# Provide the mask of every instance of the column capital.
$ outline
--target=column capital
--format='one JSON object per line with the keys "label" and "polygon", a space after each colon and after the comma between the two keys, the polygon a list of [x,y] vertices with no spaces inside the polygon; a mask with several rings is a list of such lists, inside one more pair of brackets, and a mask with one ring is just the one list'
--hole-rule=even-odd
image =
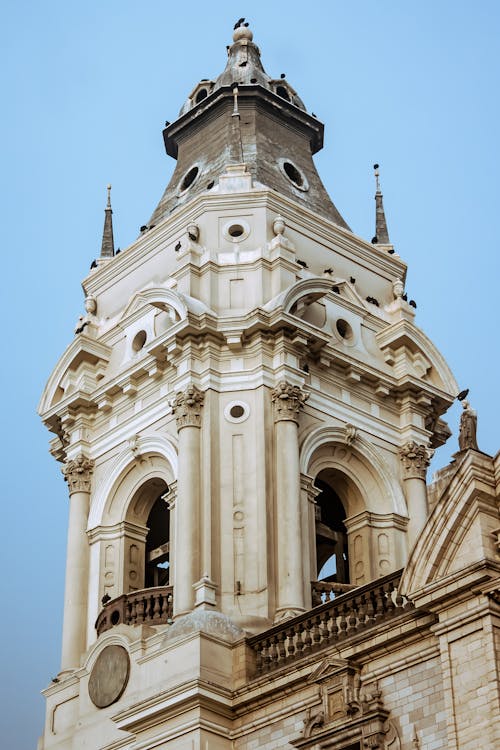
{"label": "column capital", "polygon": [[61,470],[67,483],[70,496],[76,492],[85,492],[90,493],[91,487],[91,476],[93,472],[94,465],[94,461],[83,454],[79,454],[75,459],[67,460]]}
{"label": "column capital", "polygon": [[417,478],[425,481],[427,469],[434,453],[434,450],[428,448],[422,444],[418,444],[414,441],[409,441],[399,448],[399,454],[403,465],[404,479]]}
{"label": "column capital", "polygon": [[273,406],[275,422],[284,421],[291,421],[298,422],[299,414],[309,396],[298,386],[293,385],[283,380],[273,389],[271,395]]}
{"label": "column capital", "polygon": [[190,426],[201,427],[201,411],[204,401],[204,393],[198,389],[195,385],[191,384],[183,391],[178,391],[172,403],[172,409],[173,413],[176,417],[177,429],[179,430],[184,427]]}

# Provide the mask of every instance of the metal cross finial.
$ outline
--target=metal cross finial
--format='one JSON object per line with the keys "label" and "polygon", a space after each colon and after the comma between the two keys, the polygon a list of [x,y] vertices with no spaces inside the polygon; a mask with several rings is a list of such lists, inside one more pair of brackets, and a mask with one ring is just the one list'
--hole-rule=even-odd
{"label": "metal cross finial", "polygon": [[110,208],[111,208],[111,201],[110,197],[111,191],[111,184],[108,184],[107,187],[107,207]]}
{"label": "metal cross finial", "polygon": [[380,192],[379,172],[379,164],[375,164],[373,165],[374,171],[374,173],[376,181],[376,192]]}

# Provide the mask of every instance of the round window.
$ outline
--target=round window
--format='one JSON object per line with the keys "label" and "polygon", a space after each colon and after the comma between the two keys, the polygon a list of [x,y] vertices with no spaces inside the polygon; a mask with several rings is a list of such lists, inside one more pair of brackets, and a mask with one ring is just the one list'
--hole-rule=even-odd
{"label": "round window", "polygon": [[190,188],[196,179],[199,173],[199,169],[198,166],[193,166],[184,176],[180,185],[180,191],[184,192]]}
{"label": "round window", "polygon": [[224,410],[224,415],[227,421],[235,423],[240,423],[244,421],[248,418],[250,411],[249,405],[244,402],[236,401],[227,404]]}
{"label": "round window", "polygon": [[222,231],[225,238],[227,240],[234,243],[245,240],[250,235],[250,227],[248,223],[241,219],[229,221],[225,224]]}
{"label": "round window", "polygon": [[280,168],[285,176],[292,184],[296,188],[302,191],[307,191],[309,187],[307,179],[304,173],[292,162],[288,159],[280,159],[279,164]]}
{"label": "round window", "polygon": [[146,330],[140,330],[135,336],[132,342],[132,347],[133,351],[137,352],[141,350],[144,346],[146,342],[147,338]]}
{"label": "round window", "polygon": [[344,340],[348,340],[352,339],[353,334],[352,329],[348,322],[343,319],[338,319],[336,322],[336,328],[338,333]]}

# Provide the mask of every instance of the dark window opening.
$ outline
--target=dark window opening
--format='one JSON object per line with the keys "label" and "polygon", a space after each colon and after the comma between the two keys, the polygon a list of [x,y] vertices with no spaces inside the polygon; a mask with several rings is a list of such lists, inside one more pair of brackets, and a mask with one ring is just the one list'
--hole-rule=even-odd
{"label": "dark window opening", "polygon": [[302,187],[304,181],[302,176],[298,170],[294,165],[289,162],[285,161],[283,164],[283,168],[286,174],[291,181],[299,187]]}
{"label": "dark window opening", "polygon": [[290,101],[290,96],[288,90],[283,86],[278,86],[276,90],[276,93],[281,97],[287,100],[288,101]]}
{"label": "dark window opening", "polygon": [[349,569],[347,531],[345,524],[346,513],[343,504],[334,489],[328,483],[316,478],[315,485],[321,491],[316,500],[316,548],[317,580],[334,583],[349,583]]}
{"label": "dark window opening", "polygon": [[192,185],[196,178],[198,174],[199,170],[197,166],[194,166],[187,172],[182,181],[180,188],[181,192],[185,191]]}
{"label": "dark window opening", "polygon": [[206,89],[202,87],[197,93],[195,98],[195,102],[196,104],[202,101],[203,99],[207,97],[208,93]]}
{"label": "dark window opening", "polygon": [[149,530],[146,539],[145,588],[169,585],[170,525],[170,513],[163,493],[155,502],[148,516],[147,525]]}

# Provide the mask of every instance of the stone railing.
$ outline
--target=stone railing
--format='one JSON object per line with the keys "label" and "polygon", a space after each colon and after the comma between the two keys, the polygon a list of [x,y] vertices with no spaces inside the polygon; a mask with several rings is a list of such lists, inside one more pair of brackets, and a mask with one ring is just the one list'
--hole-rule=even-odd
{"label": "stone railing", "polygon": [[401,578],[402,570],[359,587],[300,615],[248,639],[247,643],[254,652],[256,673],[260,674],[276,669],[297,659],[356,635],[383,622],[400,615],[414,606],[407,599],[399,594],[397,588]]}
{"label": "stone railing", "polygon": [[110,600],[105,604],[98,617],[95,625],[98,635],[121,623],[128,625],[139,625],[143,624],[154,625],[166,624],[173,617],[173,587],[168,586],[143,589],[126,594]]}
{"label": "stone railing", "polygon": [[311,581],[311,588],[312,606],[314,607],[334,599],[340,595],[358,588],[355,584],[350,584],[322,581]]}

